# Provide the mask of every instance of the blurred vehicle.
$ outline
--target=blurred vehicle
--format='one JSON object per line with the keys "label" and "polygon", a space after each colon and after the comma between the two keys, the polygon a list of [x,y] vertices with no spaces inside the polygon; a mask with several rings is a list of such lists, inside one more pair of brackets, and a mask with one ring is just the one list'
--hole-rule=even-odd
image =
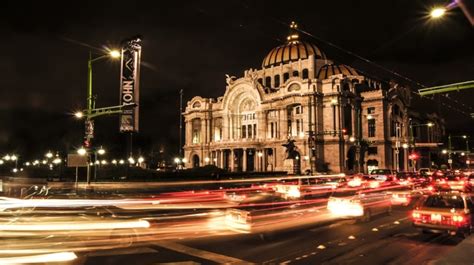
{"label": "blurred vehicle", "polygon": [[466,179],[471,185],[471,186],[474,185],[474,174],[471,173]]}
{"label": "blurred vehicle", "polygon": [[262,233],[271,232],[276,230],[294,227],[298,225],[312,222],[311,218],[307,218],[316,216],[316,205],[313,203],[302,204],[289,201],[280,196],[269,196],[257,202],[250,204],[241,204],[233,208],[227,209],[225,215],[225,225],[231,230],[242,233]]}
{"label": "blurred vehicle", "polygon": [[266,200],[268,197],[275,196],[274,192],[263,191],[257,190],[245,190],[243,191],[229,191],[224,193],[224,199],[229,202],[231,203],[235,203],[239,204],[248,203],[258,202],[264,200]]}
{"label": "blurred vehicle", "polygon": [[378,181],[382,182],[391,181],[395,181],[396,173],[394,170],[388,169],[374,169],[376,170],[372,170],[369,175],[372,177],[373,177]]}
{"label": "blurred vehicle", "polygon": [[410,205],[413,201],[415,201],[422,197],[424,193],[423,190],[419,189],[414,189],[407,187],[403,187],[403,188],[392,190],[388,192],[387,193],[392,196],[391,197],[391,201],[392,205],[399,205],[406,206]]}
{"label": "blurred vehicle", "polygon": [[373,188],[378,188],[381,186],[381,182],[377,180],[373,177],[368,175],[358,175],[349,180],[347,186],[350,187],[354,188],[358,187],[363,188],[370,188],[375,189]]}
{"label": "blurred vehicle", "polygon": [[418,170],[418,174],[423,177],[430,177],[434,172],[429,168],[421,168]]}
{"label": "blurred vehicle", "polygon": [[437,179],[433,182],[433,186],[436,190],[441,191],[458,190],[456,191],[471,192],[472,190],[472,185],[470,181],[462,174],[457,174],[453,172],[449,172],[445,174],[443,178],[439,178]]}
{"label": "blurred vehicle", "polygon": [[426,177],[414,172],[398,172],[396,176],[396,182],[400,185],[418,187],[423,187],[428,185],[429,181],[428,177]]}
{"label": "blurred vehicle", "polygon": [[355,194],[351,194],[351,192],[334,193],[329,199],[327,204],[327,208],[331,214],[341,217],[355,217],[362,221],[369,221],[372,216],[383,213],[391,213],[391,202],[390,197],[387,193],[375,192],[366,193],[356,192]]}
{"label": "blurred vehicle", "polygon": [[452,192],[444,193],[443,192],[428,196],[417,205],[412,213],[413,226],[425,232],[433,232],[438,233],[447,232],[452,235],[456,235],[465,236],[471,233],[472,229],[472,220],[474,212],[474,207],[471,198],[461,193]]}
{"label": "blurred vehicle", "polygon": [[315,177],[299,178],[292,182],[284,183],[279,184],[274,187],[275,192],[279,193],[286,199],[296,199],[301,198],[305,199],[325,197],[329,196],[333,191],[333,190],[338,188],[345,187],[347,182],[346,178],[343,176],[327,176],[323,177]]}

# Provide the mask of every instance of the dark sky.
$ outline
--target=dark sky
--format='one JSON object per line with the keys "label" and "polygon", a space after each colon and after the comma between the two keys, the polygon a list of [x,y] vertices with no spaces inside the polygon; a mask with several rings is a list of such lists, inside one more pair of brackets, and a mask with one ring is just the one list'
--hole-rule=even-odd
{"label": "dark sky", "polygon": [[[117,47],[122,40],[138,34],[143,36],[141,87],[141,133],[135,137],[135,149],[147,153],[163,148],[168,156],[172,156],[177,152],[178,96],[179,89],[185,89],[185,101],[194,96],[215,97],[223,95],[225,88],[225,73],[241,77],[245,69],[260,67],[262,59],[274,47],[282,43],[288,31],[287,25],[294,19],[301,28],[317,37],[303,36],[306,40],[315,42],[332,59],[389,78],[389,74],[331,46],[329,42],[362,56],[376,63],[428,86],[471,80],[474,76],[474,30],[459,9],[452,10],[447,18],[435,23],[426,20],[427,10],[435,4],[446,4],[446,1],[423,0],[345,1],[256,1],[240,0],[218,1],[25,1],[3,1],[0,29],[2,33],[0,67],[3,77],[0,93],[0,153],[18,152],[29,158],[44,153],[47,149],[65,151],[80,145],[83,132],[83,124],[70,116],[72,112],[85,107],[87,59],[90,50],[97,54],[105,47]],[[98,95],[97,106],[117,105],[119,89],[119,62],[102,61],[94,64],[94,92]],[[105,117],[97,120],[97,143],[107,146],[118,155],[124,153],[125,138],[118,134],[118,117]],[[430,107],[441,111],[448,122],[449,129],[456,132],[473,131],[472,119],[445,106],[438,107],[433,101],[429,101]],[[466,112],[473,112],[474,90],[464,90],[436,100]]]}

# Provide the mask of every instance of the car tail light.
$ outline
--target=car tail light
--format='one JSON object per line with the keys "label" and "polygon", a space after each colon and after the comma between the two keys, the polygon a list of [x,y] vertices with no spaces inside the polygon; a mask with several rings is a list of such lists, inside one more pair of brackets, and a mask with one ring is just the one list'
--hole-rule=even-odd
{"label": "car tail light", "polygon": [[434,187],[432,186],[428,186],[428,190],[431,191],[433,191]]}
{"label": "car tail light", "polygon": [[454,215],[452,218],[452,220],[456,223],[460,223],[464,222],[464,217],[460,215]]}
{"label": "car tail light", "polygon": [[417,212],[413,212],[412,215],[413,219],[420,219],[421,218],[421,214]]}

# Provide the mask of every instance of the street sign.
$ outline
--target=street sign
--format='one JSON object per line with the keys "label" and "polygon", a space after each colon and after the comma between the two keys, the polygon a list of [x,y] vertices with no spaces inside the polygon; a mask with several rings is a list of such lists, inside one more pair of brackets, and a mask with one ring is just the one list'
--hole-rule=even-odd
{"label": "street sign", "polygon": [[67,161],[67,166],[70,167],[87,167],[88,163],[88,159],[87,156],[82,156],[78,154],[68,154]]}

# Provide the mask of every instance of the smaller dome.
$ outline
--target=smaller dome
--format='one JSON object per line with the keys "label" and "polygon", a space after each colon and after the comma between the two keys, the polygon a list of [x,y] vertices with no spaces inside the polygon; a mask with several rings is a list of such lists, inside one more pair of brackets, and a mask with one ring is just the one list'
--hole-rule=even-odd
{"label": "smaller dome", "polygon": [[322,66],[317,75],[317,79],[321,79],[320,80],[329,78],[331,76],[341,74],[345,76],[354,75],[359,75],[355,69],[347,65],[342,64],[338,65],[330,64],[329,64]]}

